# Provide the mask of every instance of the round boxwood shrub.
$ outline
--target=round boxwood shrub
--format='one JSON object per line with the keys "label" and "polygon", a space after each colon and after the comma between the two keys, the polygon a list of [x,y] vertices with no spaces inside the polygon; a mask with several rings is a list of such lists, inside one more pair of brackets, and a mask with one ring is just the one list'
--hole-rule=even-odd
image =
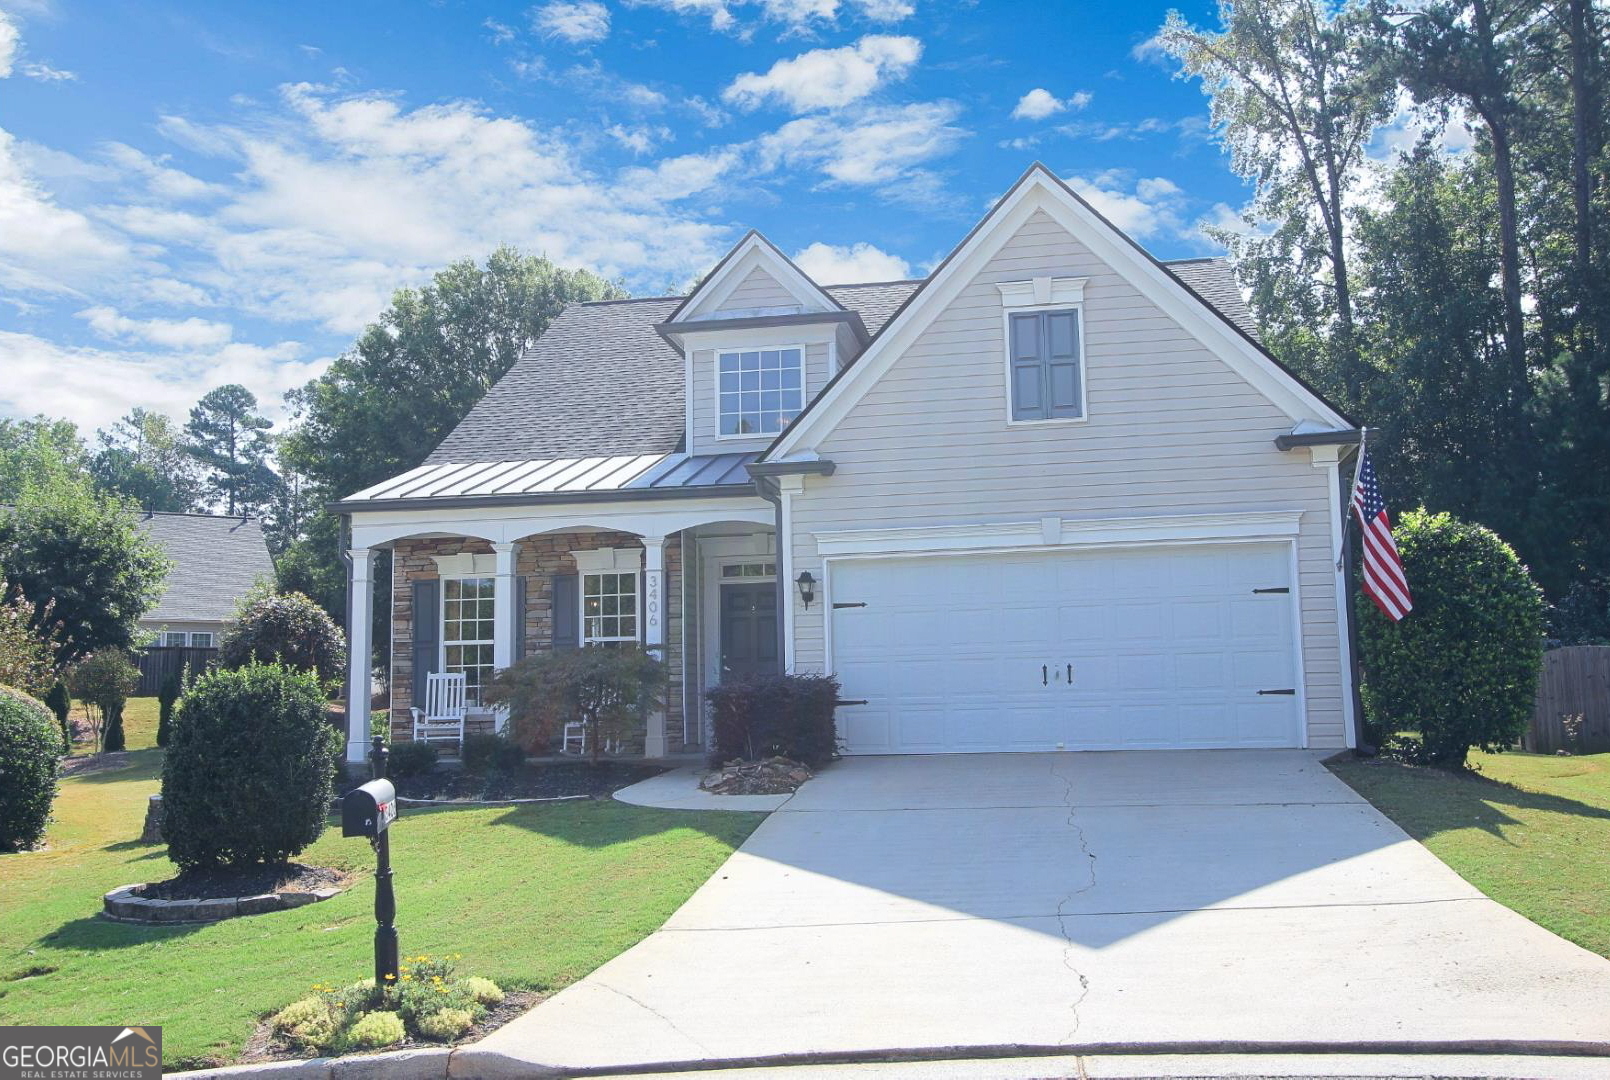
{"label": "round boxwood shrub", "polygon": [[43,838],[57,786],[57,765],[61,752],[60,734],[50,712],[41,701],[10,687],[0,686],[0,851],[15,851],[33,847]]}
{"label": "round boxwood shrub", "polygon": [[346,672],[346,644],[341,631],[325,611],[303,594],[259,591],[250,595],[239,608],[236,620],[223,634],[219,647],[219,665],[226,668],[241,668],[253,663],[279,663],[299,671],[313,671],[324,688],[332,689],[340,683]]}
{"label": "round boxwood shrub", "polygon": [[1513,744],[1525,730],[1532,715],[1541,660],[1544,604],[1542,594],[1513,550],[1492,530],[1421,509],[1407,513],[1393,529],[1413,598],[1414,609],[1397,624],[1384,616],[1361,590],[1357,595],[1364,698],[1372,732],[1378,738],[1403,730],[1417,731],[1421,741],[1416,753],[1421,762],[1447,768],[1463,767],[1470,747],[1499,752]]}
{"label": "round boxwood shrub", "polygon": [[340,736],[325,720],[323,694],[315,675],[274,664],[254,664],[238,670],[216,670],[197,677],[180,700],[173,719],[163,778],[164,829],[171,859],[183,869],[282,862],[301,852],[322,834],[334,793],[333,781],[340,754]]}
{"label": "round boxwood shrub", "polygon": [[435,746],[425,740],[393,743],[389,748],[388,775],[395,778],[424,775],[434,770],[438,762],[439,752]]}

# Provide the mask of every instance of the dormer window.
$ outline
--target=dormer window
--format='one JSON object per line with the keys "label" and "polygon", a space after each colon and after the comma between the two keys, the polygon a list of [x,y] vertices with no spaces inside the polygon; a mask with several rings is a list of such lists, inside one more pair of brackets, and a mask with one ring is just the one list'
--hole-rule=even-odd
{"label": "dormer window", "polygon": [[805,395],[802,346],[717,353],[718,431],[724,437],[777,434],[804,408]]}

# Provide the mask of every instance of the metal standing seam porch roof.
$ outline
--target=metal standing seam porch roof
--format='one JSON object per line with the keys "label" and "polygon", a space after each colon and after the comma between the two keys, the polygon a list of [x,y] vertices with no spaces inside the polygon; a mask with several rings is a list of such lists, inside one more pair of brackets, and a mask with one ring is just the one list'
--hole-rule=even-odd
{"label": "metal standing seam porch roof", "polygon": [[601,456],[463,464],[425,464],[344,499],[338,506],[349,509],[451,499],[468,499],[620,493],[640,496],[643,492],[690,493],[711,488],[752,489],[752,481],[744,466],[760,457],[758,452],[693,455],[677,453]]}

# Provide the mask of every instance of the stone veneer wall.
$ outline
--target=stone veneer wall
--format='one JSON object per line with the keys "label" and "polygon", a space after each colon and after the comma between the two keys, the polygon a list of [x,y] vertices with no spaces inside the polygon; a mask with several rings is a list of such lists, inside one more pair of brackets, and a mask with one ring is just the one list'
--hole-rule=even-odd
{"label": "stone veneer wall", "polygon": [[[439,576],[432,556],[464,553],[491,554],[490,543],[474,538],[403,539],[394,545],[391,665],[391,722],[393,741],[408,741],[413,731],[411,718],[413,615],[411,582]],[[519,540],[515,574],[526,579],[525,638],[527,653],[548,649],[552,634],[552,576],[578,573],[572,551],[606,548],[642,548],[640,538],[629,534],[595,531],[591,532],[539,534]],[[669,750],[674,753],[682,749],[682,625],[681,545],[675,533],[665,540],[666,660],[671,672],[666,721]],[[468,731],[491,730],[491,721],[472,718]],[[630,753],[642,751],[642,732],[637,734],[629,747]]]}

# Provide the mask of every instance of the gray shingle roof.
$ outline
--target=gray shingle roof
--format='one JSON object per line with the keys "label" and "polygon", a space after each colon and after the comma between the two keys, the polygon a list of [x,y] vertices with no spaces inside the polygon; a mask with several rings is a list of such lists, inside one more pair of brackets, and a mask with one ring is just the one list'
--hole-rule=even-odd
{"label": "gray shingle roof", "polygon": [[165,592],[156,607],[143,618],[147,622],[218,621],[231,619],[238,601],[260,579],[273,580],[273,566],[259,521],[251,519],[188,514],[149,513],[140,515],[138,524],[163,547],[174,563],[166,581]]}
{"label": "gray shingle roof", "polygon": [[[680,306],[683,296],[580,303],[566,308],[537,341],[424,461],[429,465],[669,453],[681,448],[684,425],[683,358],[655,329]],[[1193,259],[1163,264],[1250,334],[1256,332],[1226,259]],[[844,306],[859,313],[869,333],[876,334],[922,282],[911,280],[826,287],[825,291]]]}

